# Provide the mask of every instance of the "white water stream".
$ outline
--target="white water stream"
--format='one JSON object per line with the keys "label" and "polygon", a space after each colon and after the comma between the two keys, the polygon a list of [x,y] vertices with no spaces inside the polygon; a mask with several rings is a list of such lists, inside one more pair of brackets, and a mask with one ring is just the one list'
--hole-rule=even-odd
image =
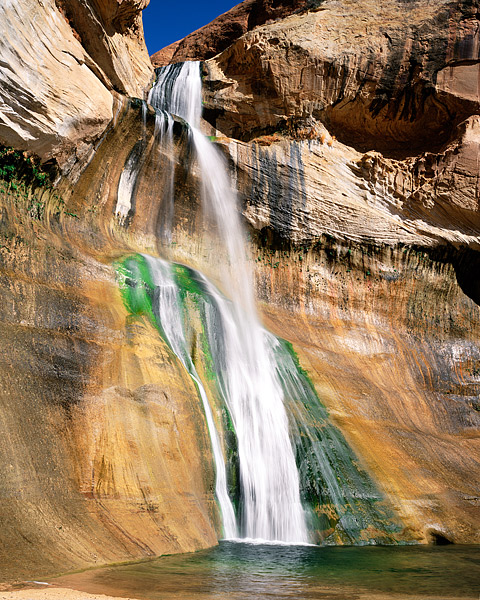
{"label": "white water stream", "polygon": [[178,300],[178,290],[172,275],[170,263],[145,255],[155,288],[154,308],[159,316],[164,333],[171,348],[180,360],[195,383],[202,401],[212,444],[212,448],[216,467],[216,494],[222,514],[224,533],[225,538],[234,538],[237,533],[236,521],[233,506],[227,491],[227,479],[225,465],[223,458],[221,446],[206,392],[187,349],[180,308]]}
{"label": "white water stream", "polygon": [[[231,188],[226,162],[220,152],[199,130],[201,111],[201,81],[198,61],[164,67],[148,98],[155,108],[180,116],[189,124],[202,182],[204,205],[213,218],[226,251],[222,275],[224,286],[232,298],[232,303],[227,302],[208,281],[204,282],[221,316],[222,330],[211,331],[209,335],[218,338],[216,362],[221,365],[219,383],[232,418],[237,438],[240,470],[241,492],[240,537],[292,543],[305,543],[309,542],[304,511],[300,500],[299,477],[291,442],[281,383],[276,370],[273,352],[269,345],[269,339],[259,322],[255,306],[252,277],[245,255],[244,235],[238,213],[236,195]],[[223,457],[208,402],[190,357],[186,355],[180,318],[176,312],[163,267],[152,269],[160,290],[159,307],[161,321],[171,346],[196,383],[204,403],[217,469],[217,496],[222,512],[226,537],[235,537],[235,526],[231,524],[232,505],[228,497]]]}

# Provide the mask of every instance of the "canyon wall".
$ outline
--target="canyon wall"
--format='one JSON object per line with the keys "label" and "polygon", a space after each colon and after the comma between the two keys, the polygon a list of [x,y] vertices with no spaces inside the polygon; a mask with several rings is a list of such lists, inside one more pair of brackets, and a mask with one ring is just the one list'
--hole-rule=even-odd
{"label": "canyon wall", "polygon": [[[219,37],[227,47],[212,46],[213,35],[226,19],[177,46],[176,58],[203,59],[205,123],[229,161],[249,233],[249,250],[264,321],[272,331],[291,342],[323,403],[403,525],[402,540],[479,543],[480,480],[479,213],[479,11],[477,2],[324,1],[313,6],[299,3],[292,14],[280,3],[245,3],[236,9],[241,25]],[[195,389],[150,321],[126,310],[115,275],[115,261],[127,254],[146,251],[197,267],[221,285],[217,270],[218,244],[201,209],[194,166],[181,122],[174,126],[176,154],[167,156],[154,138],[154,114],[128,95],[142,98],[153,74],[142,39],[139,12],[146,2],[45,1],[2,4],[0,13],[8,34],[2,38],[0,131],[1,151],[0,273],[2,277],[1,522],[1,578],[35,577],[103,563],[208,547],[216,542],[220,530],[208,433]],[[116,216],[121,172],[133,155],[139,171],[126,217]],[[160,239],[171,164],[175,163],[175,212],[171,245],[165,249]]]}

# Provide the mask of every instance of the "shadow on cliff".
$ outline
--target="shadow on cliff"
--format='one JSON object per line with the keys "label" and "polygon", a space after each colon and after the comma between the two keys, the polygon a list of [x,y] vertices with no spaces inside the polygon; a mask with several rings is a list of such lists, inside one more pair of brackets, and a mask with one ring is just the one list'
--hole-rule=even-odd
{"label": "shadow on cliff", "polygon": [[480,305],[480,252],[469,248],[463,248],[456,253],[452,261],[452,264],[455,270],[458,285],[466,295],[478,305]]}

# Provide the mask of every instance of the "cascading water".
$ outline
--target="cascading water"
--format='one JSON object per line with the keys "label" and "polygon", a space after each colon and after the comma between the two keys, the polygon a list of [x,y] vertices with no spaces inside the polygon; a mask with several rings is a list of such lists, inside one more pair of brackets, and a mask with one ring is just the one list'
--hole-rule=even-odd
{"label": "cascading water", "polygon": [[[168,177],[163,179],[163,239],[168,245],[173,218],[173,206],[175,151],[173,114],[187,121],[186,129],[195,152],[202,184],[204,208],[210,215],[226,252],[221,276],[232,300],[228,300],[200,273],[188,267],[143,255],[129,256],[117,265],[125,302],[132,315],[146,317],[158,328],[167,344],[193,380],[204,407],[216,468],[216,495],[222,515],[225,537],[296,543],[308,543],[309,535],[326,543],[395,543],[401,526],[367,474],[361,467],[341,432],[330,421],[325,409],[288,343],[277,338],[262,328],[256,315],[251,273],[248,269],[240,221],[224,158],[198,129],[201,110],[201,88],[198,62],[169,66],[162,70],[149,98],[156,107],[155,124],[155,142],[161,164],[168,167]],[[141,154],[146,144],[145,134],[129,154],[118,190],[117,215],[124,222],[134,212],[136,179],[145,161]],[[141,112],[146,119],[146,103]],[[305,512],[301,502],[311,510]]]}
{"label": "cascading water", "polygon": [[235,537],[237,530],[234,509],[227,491],[227,481],[225,465],[223,459],[220,441],[216,430],[212,413],[205,390],[187,349],[179,305],[177,286],[174,281],[169,263],[151,257],[145,256],[155,288],[153,307],[158,319],[161,323],[165,337],[169,345],[186,369],[195,383],[200,395],[205,412],[207,423],[211,438],[214,458],[216,466],[216,494],[222,514],[223,520],[224,534],[227,539]]}
{"label": "cascading water", "polygon": [[154,139],[158,142],[158,147],[164,150],[164,156],[172,157],[171,163],[165,183],[164,192],[163,210],[161,216],[162,218],[160,228],[158,232],[160,238],[164,245],[170,244],[171,240],[171,233],[173,224],[174,202],[174,176],[175,168],[173,159],[174,153],[173,131],[174,123],[173,117],[170,113],[163,111],[156,111],[155,120]]}
{"label": "cascading water", "polygon": [[[144,315],[151,319],[194,381],[204,405],[217,467],[216,490],[224,521],[225,536],[236,529],[229,495],[238,510],[241,521],[245,509],[244,484],[240,479],[241,463],[250,457],[240,446],[245,436],[241,429],[238,438],[232,430],[234,393],[238,378],[243,378],[244,350],[240,344],[234,303],[228,300],[198,271],[185,266],[142,255],[125,258],[118,268],[126,305],[134,316]],[[395,543],[396,535],[400,530],[399,524],[366,472],[360,467],[357,459],[340,431],[330,422],[327,411],[318,398],[312,385],[300,367],[292,346],[261,328],[269,353],[269,365],[275,373],[275,381],[281,384],[291,437],[294,441],[302,501],[312,509],[309,515],[309,526],[316,539],[323,539],[325,543],[369,544],[374,543]],[[256,483],[256,489],[272,498],[271,505],[267,500],[254,509],[260,522],[282,519],[274,514],[279,505],[273,499],[277,493],[291,503],[282,485],[285,479],[281,465],[276,465],[278,481],[273,481],[266,475],[261,479],[271,487],[263,489]],[[221,437],[215,431],[214,420],[202,381],[208,384],[209,397],[215,406],[216,421],[223,432]],[[282,414],[271,416],[273,427],[287,427]],[[226,470],[218,438],[222,438],[228,465]],[[265,437],[268,441],[270,433],[267,424]],[[259,512],[266,505],[267,515]],[[248,465],[253,473],[256,465]],[[271,449],[262,447],[267,454]]]}
{"label": "cascading water", "polygon": [[[217,310],[222,313],[223,338],[217,356],[220,367],[222,392],[231,415],[238,442],[241,496],[240,523],[239,531],[242,537],[294,543],[305,543],[309,541],[304,511],[300,498],[300,485],[293,447],[289,435],[289,424],[283,401],[283,393],[276,369],[273,355],[257,317],[253,292],[252,278],[246,260],[243,233],[236,205],[236,197],[231,188],[224,158],[198,129],[201,113],[201,84],[199,62],[190,62],[166,67],[160,72],[155,86],[149,96],[149,102],[157,109],[167,111],[185,119],[189,125],[202,180],[204,205],[214,220],[227,253],[222,275],[225,288],[229,290],[233,299],[233,310],[226,312],[221,296],[210,293],[216,300]],[[221,467],[217,461],[217,476]]]}

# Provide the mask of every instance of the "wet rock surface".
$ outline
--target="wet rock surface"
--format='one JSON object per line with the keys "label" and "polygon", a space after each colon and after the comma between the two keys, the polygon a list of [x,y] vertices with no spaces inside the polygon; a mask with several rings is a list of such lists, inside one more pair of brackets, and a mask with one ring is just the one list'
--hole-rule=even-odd
{"label": "wet rock surface", "polygon": [[419,541],[432,542],[435,531],[455,543],[478,543],[478,461],[480,416],[477,397],[480,392],[478,330],[479,307],[459,289],[453,264],[456,259],[440,251],[432,252],[404,247],[394,248],[343,243],[327,237],[314,247],[297,249],[283,247],[273,251],[266,246],[257,259],[257,290],[264,303],[264,316],[269,327],[290,339],[299,354],[300,362],[312,378],[320,397],[362,461],[366,463],[402,519],[407,531]]}

